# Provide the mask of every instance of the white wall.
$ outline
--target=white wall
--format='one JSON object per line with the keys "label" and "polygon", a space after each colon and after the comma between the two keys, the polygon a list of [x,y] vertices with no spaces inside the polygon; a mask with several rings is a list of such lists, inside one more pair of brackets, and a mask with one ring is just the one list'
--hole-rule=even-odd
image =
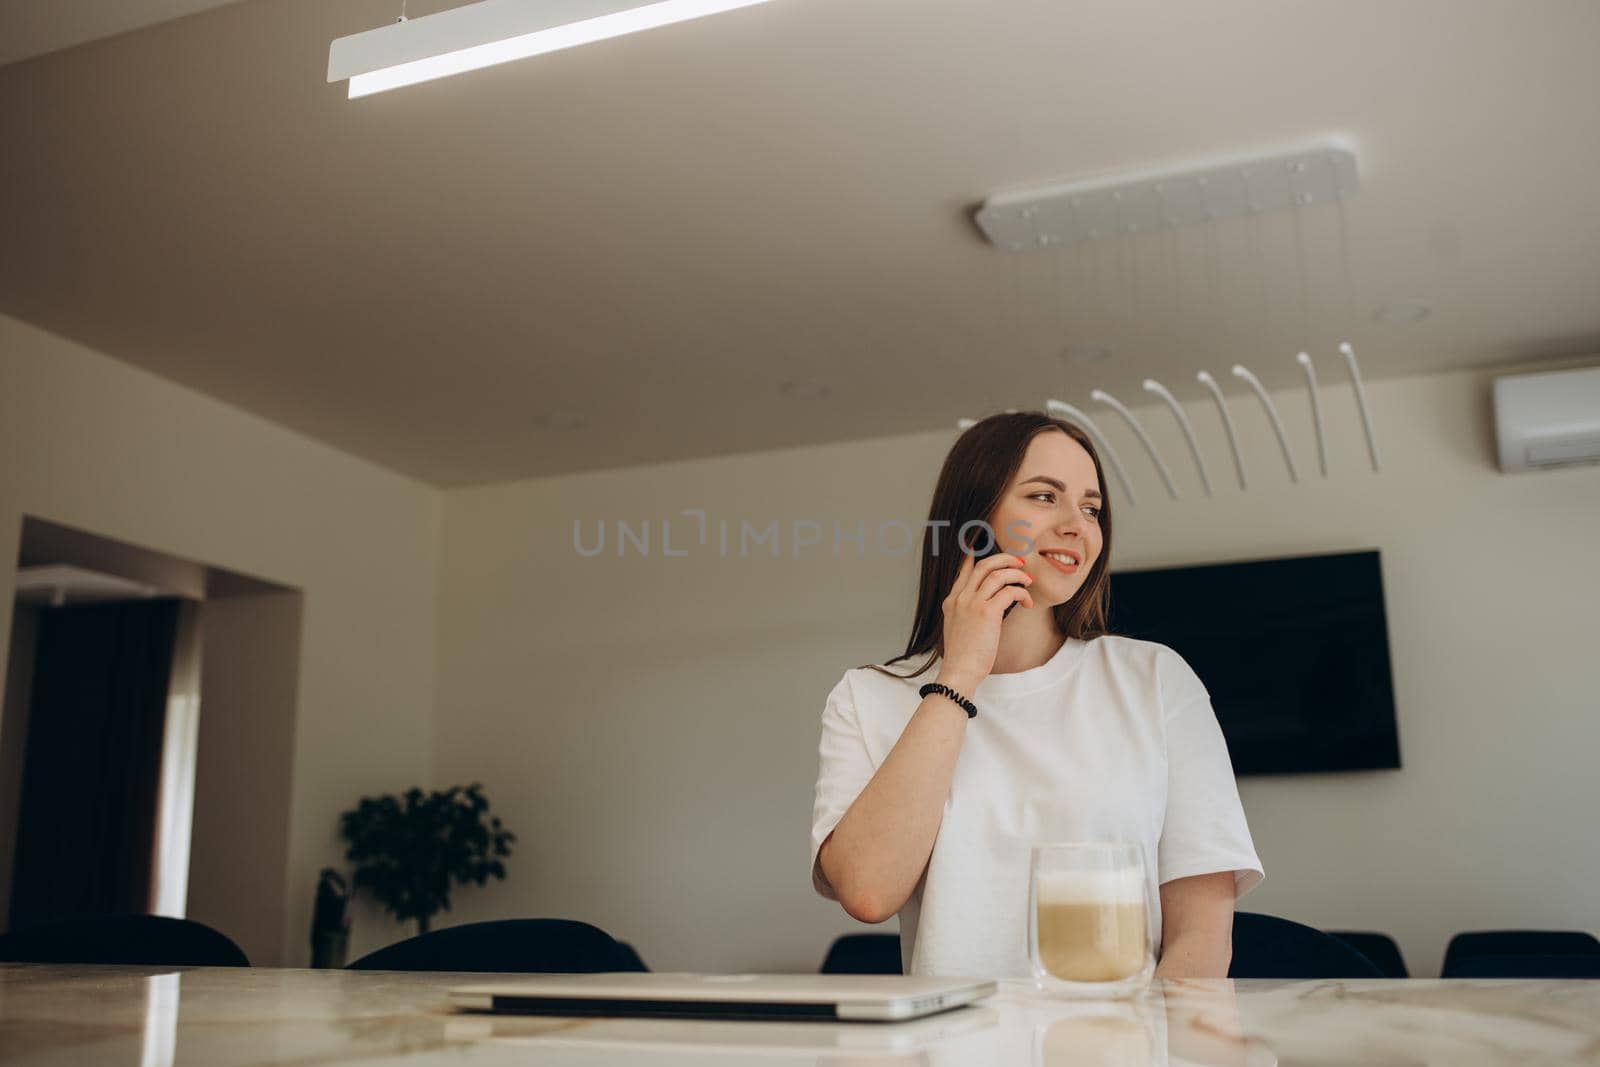
{"label": "white wall", "polygon": [[[286,805],[270,803],[293,772],[295,730],[292,713],[298,691],[304,599],[298,592],[214,597],[204,604],[200,704],[202,719],[196,762],[187,916],[229,933],[251,960],[281,955],[280,945],[292,900],[264,892],[257,881],[262,870],[287,870],[291,866],[290,813]],[[297,944],[286,960],[303,966]],[[347,869],[331,855],[330,865]]]}
{"label": "white wall", "polygon": [[[869,534],[885,518],[920,522],[951,432],[647,467],[457,491],[446,494],[435,771],[441,784],[479,779],[519,840],[508,881],[461,892],[448,922],[502,915],[558,915],[589,920],[632,942],[655,969],[814,969],[832,936],[859,926],[808,888],[806,847],[822,698],[844,669],[903,650],[915,596],[915,558],[877,555]],[[1268,877],[1243,905],[1331,928],[1376,928],[1396,934],[1416,974],[1434,975],[1451,931],[1496,926],[1600,927],[1600,850],[1589,847],[1593,753],[1600,747],[1593,607],[1600,595],[1600,467],[1503,477],[1494,469],[1487,371],[1370,384],[1385,471],[1372,473],[1342,366],[1322,363],[1332,477],[1320,478],[1304,391],[1278,395],[1303,474],[1291,485],[1261,408],[1243,391],[1233,404],[1253,482],[1240,492],[1211,401],[1189,403],[1217,492],[1206,499],[1170,414],[1142,408],[1185,498],[1168,501],[1149,460],[1109,412],[1103,422],[1134,478],[1140,506],[1130,509],[1116,484],[1115,564],[1132,567],[1376,547],[1381,549],[1404,768],[1398,771],[1243,780],[1240,788]],[[581,559],[572,545],[573,519],[659,523],[695,506],[711,513],[712,543],[678,559],[630,552]],[[738,521],[821,520],[825,544],[782,559],[737,557]],[[829,522],[867,522],[869,553],[832,555]],[[732,523],[733,555],[717,556],[717,519]],[[674,547],[690,543],[691,519],[675,518]]]}
{"label": "white wall", "polygon": [[[364,794],[428,784],[433,699],[439,495],[434,490],[11,319],[0,316],[0,576],[15,567],[22,515],[32,515],[188,559],[266,579],[304,592],[302,654],[293,737],[295,770],[289,795],[262,795],[261,805],[290,808],[288,870],[261,870],[261,879],[285,879],[289,904],[277,957],[256,962],[305,966],[309,955],[309,922],[317,872],[325,864],[343,865],[336,817]],[[366,907],[352,940],[352,956],[408,933]],[[0,648],[5,648],[11,613],[0,611]]]}
{"label": "white wall", "polygon": [[[0,323],[0,568],[14,562],[24,513],[297,588],[305,594],[286,873],[290,905],[277,962],[303,965],[315,871],[340,859],[336,815],[364,793],[483,780],[496,809],[520,835],[508,882],[459,891],[446,923],[512,914],[586,918],[633,942],[654,968],[811,970],[833,935],[859,926],[808,890],[805,849],[822,697],[845,669],[903,648],[915,591],[915,560],[876,553],[869,534],[884,519],[920,522],[949,433],[713,459],[439,493],[4,317]],[[1370,472],[1348,388],[1325,391],[1334,477],[1319,478],[1303,393],[1280,396],[1304,476],[1291,486],[1259,408],[1236,399],[1253,489],[1238,491],[1213,409],[1191,403],[1218,495],[1205,499],[1169,416],[1143,409],[1186,498],[1170,503],[1131,434],[1104,418],[1142,496],[1136,509],[1117,496],[1116,563],[1130,567],[1369,547],[1382,549],[1404,770],[1243,781],[1241,789],[1268,877],[1244,905],[1328,926],[1393,931],[1418,974],[1435,974],[1446,936],[1457,929],[1515,924],[1597,928],[1600,852],[1588,847],[1589,764],[1600,737],[1591,607],[1600,593],[1600,467],[1506,477],[1494,470],[1487,371],[1371,385],[1386,471]],[[579,558],[572,545],[572,520],[652,521],[652,554]],[[737,556],[739,521],[785,523],[781,558]],[[363,906],[352,955],[407,933]],[[830,552],[832,519],[867,525],[868,552]],[[788,522],[823,522],[823,544],[791,555]],[[710,512],[711,544],[692,545],[694,506]],[[659,540],[663,517],[688,557],[664,558]],[[716,520],[732,523],[733,555],[716,554]]]}

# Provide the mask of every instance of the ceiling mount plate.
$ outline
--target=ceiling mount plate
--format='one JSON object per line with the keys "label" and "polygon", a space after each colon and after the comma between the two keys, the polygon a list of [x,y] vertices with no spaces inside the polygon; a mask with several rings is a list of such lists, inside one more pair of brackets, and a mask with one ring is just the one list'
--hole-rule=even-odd
{"label": "ceiling mount plate", "polygon": [[1001,250],[1020,251],[1158,231],[1243,216],[1349,199],[1360,188],[1355,154],[1341,143],[1325,142],[1293,150],[1230,161],[1058,183],[992,195],[975,211],[975,221],[987,238]]}

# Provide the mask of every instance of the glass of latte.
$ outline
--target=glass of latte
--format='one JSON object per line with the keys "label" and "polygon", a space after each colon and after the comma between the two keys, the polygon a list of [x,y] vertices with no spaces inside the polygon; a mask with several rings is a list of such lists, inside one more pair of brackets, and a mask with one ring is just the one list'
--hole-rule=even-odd
{"label": "glass of latte", "polygon": [[1121,997],[1147,987],[1155,966],[1142,858],[1136,845],[1118,842],[1076,842],[1038,845],[1032,849],[1029,910],[1029,951],[1036,984],[1048,993],[1078,997]]}

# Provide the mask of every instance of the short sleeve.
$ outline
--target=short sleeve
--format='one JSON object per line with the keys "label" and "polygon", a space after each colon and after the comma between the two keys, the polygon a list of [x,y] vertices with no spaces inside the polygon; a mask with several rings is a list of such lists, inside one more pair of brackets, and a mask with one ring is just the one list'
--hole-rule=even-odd
{"label": "short sleeve", "polygon": [[822,874],[817,862],[821,846],[875,772],[853,704],[847,675],[828,694],[822,715],[818,778],[816,782],[811,841],[811,873],[813,888],[828,900],[838,900],[837,896]]}
{"label": "short sleeve", "polygon": [[1248,829],[1226,743],[1204,684],[1178,653],[1164,647],[1158,672],[1165,721],[1168,774],[1167,806],[1158,848],[1158,884],[1196,875],[1227,871],[1234,874],[1236,900],[1261,882],[1265,875]]}

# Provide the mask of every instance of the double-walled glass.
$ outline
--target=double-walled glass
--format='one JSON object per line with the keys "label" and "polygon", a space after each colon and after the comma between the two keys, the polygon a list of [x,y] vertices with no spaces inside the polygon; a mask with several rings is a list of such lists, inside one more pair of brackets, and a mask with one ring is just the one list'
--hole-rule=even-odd
{"label": "double-walled glass", "polygon": [[1154,971],[1155,958],[1143,860],[1137,845],[1123,842],[1074,842],[1035,845],[1031,857],[1029,913],[1029,949],[1036,985],[1048,993],[1074,997],[1122,997],[1146,988]]}

